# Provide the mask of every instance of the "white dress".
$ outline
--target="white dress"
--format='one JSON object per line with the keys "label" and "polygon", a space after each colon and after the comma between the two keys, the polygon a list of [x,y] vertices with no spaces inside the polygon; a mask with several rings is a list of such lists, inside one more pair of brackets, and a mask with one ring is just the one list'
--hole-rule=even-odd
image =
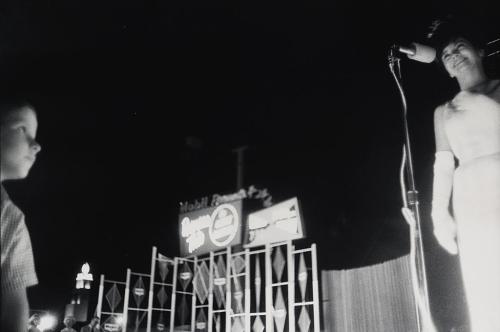
{"label": "white dress", "polygon": [[454,107],[453,101],[447,104],[444,111],[444,126],[447,137],[453,152],[460,162],[454,174],[453,191],[453,212],[458,228],[458,240],[460,260],[472,330],[476,332],[500,332],[500,88],[498,83],[495,88],[487,95],[461,92],[455,99],[460,98],[460,108]]}

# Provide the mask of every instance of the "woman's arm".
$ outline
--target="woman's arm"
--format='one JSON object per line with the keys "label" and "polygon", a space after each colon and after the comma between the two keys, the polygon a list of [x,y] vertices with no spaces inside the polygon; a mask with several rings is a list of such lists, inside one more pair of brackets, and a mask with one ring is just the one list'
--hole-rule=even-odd
{"label": "woman's arm", "polygon": [[452,191],[455,166],[454,156],[447,138],[444,128],[444,113],[445,107],[441,106],[435,110],[434,117],[434,125],[436,144],[436,150],[434,166],[432,201],[432,210],[431,214],[434,228],[434,234],[440,245],[450,253],[455,254],[458,252],[456,240],[456,225],[449,211],[450,200]]}

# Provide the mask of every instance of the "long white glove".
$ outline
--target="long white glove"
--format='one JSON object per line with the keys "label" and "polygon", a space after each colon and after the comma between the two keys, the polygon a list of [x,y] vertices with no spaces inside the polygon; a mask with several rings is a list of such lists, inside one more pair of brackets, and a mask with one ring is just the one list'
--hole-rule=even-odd
{"label": "long white glove", "polygon": [[453,154],[449,151],[438,151],[435,156],[433,186],[432,209],[431,213],[434,229],[434,235],[441,246],[451,254],[457,254],[458,250],[456,238],[457,234],[457,229],[456,222],[450,214],[449,209],[450,200],[453,184],[453,177],[455,168],[455,164]]}

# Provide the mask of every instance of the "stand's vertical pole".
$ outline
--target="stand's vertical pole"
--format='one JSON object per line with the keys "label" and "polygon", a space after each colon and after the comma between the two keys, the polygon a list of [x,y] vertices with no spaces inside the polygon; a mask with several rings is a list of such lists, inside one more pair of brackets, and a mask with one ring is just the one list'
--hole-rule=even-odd
{"label": "stand's vertical pole", "polygon": [[96,311],[97,316],[100,317],[101,317],[102,309],[103,296],[104,288],[105,278],[104,274],[101,274],[100,277],[99,293],[98,297],[98,301]]}
{"label": "stand's vertical pole", "polygon": [[248,248],[246,249],[245,250],[245,331],[251,331],[251,327],[250,306],[251,293],[250,282],[250,253]]}
{"label": "stand's vertical pole", "polygon": [[209,274],[209,283],[208,304],[208,332],[212,332],[213,326],[212,328],[213,322],[213,294],[214,286],[213,288],[214,282],[214,271],[215,267],[214,260],[214,254],[212,250],[210,253]]}
{"label": "stand's vertical pole", "polygon": [[226,306],[225,310],[226,324],[225,329],[226,327],[226,332],[230,332],[231,330],[231,315],[232,311],[231,296],[231,277],[230,279],[231,273],[231,247],[227,247],[226,255]]}
{"label": "stand's vertical pole", "polygon": [[152,249],[151,265],[150,276],[149,295],[148,300],[147,323],[147,327],[146,331],[151,332],[152,318],[153,309],[154,287],[155,274],[156,268],[156,263],[157,249],[154,245]]}
{"label": "stand's vertical pole", "polygon": [[316,244],[312,244],[311,249],[312,274],[313,299],[314,324],[314,332],[320,332],[319,297],[318,275],[317,268],[317,259]]}
{"label": "stand's vertical pole", "polygon": [[265,287],[266,309],[266,332],[273,332],[273,319],[272,315],[273,309],[273,300],[272,275],[272,271],[271,256],[272,252],[270,244],[266,244],[265,249],[265,276],[266,280]]}
{"label": "stand's vertical pole", "polygon": [[125,288],[124,303],[122,319],[122,331],[126,331],[127,330],[128,310],[129,305],[130,285],[131,273],[131,269],[127,269],[126,280]]}
{"label": "stand's vertical pole", "polygon": [[175,314],[176,310],[175,311],[176,301],[176,293],[177,281],[178,265],[179,261],[178,257],[175,257],[174,262],[174,268],[172,286],[172,290],[170,318],[170,330],[168,331],[174,331],[175,318]]}
{"label": "stand's vertical pole", "polygon": [[194,271],[193,277],[191,281],[192,285],[192,300],[191,321],[191,332],[194,332],[196,327],[196,300],[197,302],[196,296],[194,280],[198,277],[199,271],[197,260],[197,256],[195,256],[194,259],[193,271]]}
{"label": "stand's vertical pole", "polygon": [[293,248],[291,240],[286,241],[287,255],[288,289],[288,307],[289,315],[288,313],[289,323],[289,332],[295,332],[295,267],[294,269],[295,264],[293,252],[294,248]]}

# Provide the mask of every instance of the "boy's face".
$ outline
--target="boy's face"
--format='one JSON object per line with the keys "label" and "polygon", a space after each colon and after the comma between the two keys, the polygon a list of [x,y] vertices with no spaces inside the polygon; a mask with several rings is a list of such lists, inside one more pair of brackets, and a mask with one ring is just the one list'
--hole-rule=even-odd
{"label": "boy's face", "polygon": [[63,324],[67,327],[72,327],[74,324],[73,318],[66,317],[63,322],[65,323]]}
{"label": "boy's face", "polygon": [[35,112],[30,107],[25,107],[20,109],[11,111],[5,117],[2,121],[0,133],[0,143],[1,167],[0,169],[1,181],[8,180],[25,178],[36,159],[36,155],[41,149],[40,145],[35,140],[38,125]]}

